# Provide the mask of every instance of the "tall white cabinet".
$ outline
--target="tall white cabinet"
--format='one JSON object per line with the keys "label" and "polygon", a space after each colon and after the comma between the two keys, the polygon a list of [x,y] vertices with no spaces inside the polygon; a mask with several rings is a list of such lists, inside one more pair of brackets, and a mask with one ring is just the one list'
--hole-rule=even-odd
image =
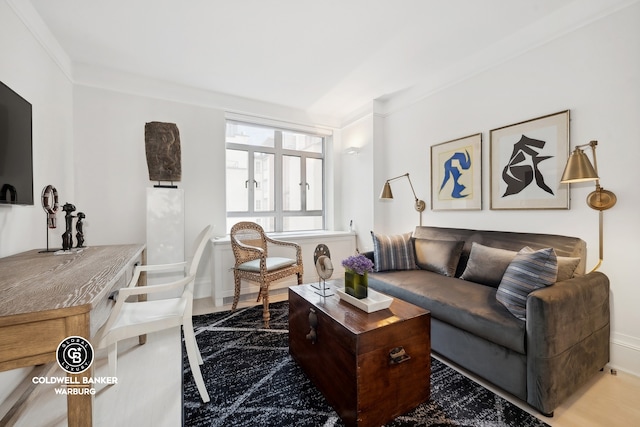
{"label": "tall white cabinet", "polygon": [[[147,217],[146,236],[147,264],[165,264],[185,261],[185,223],[184,200],[184,190],[175,188],[157,188],[147,188]],[[184,275],[177,273],[150,273],[147,278],[149,284],[164,283],[181,278]]]}

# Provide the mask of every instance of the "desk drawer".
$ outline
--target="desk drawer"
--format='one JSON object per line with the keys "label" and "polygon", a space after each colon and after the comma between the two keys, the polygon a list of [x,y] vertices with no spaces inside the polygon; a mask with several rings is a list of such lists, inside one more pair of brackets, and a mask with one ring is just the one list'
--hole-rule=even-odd
{"label": "desk drawer", "polygon": [[22,366],[29,366],[25,359],[33,360],[35,364],[43,363],[55,360],[55,352],[60,342],[66,337],[65,330],[65,318],[59,318],[44,321],[20,324],[7,326],[0,328],[0,366],[7,369]]}

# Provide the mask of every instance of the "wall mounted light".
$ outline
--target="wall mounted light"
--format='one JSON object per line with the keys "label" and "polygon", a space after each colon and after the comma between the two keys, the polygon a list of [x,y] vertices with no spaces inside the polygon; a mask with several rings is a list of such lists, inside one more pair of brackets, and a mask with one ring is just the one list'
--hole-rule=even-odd
{"label": "wall mounted light", "polygon": [[344,153],[350,155],[357,155],[360,153],[360,149],[359,147],[355,147],[351,146],[353,147],[349,147],[344,150]]}
{"label": "wall mounted light", "polygon": [[392,181],[405,177],[408,179],[410,186],[414,196],[415,202],[414,206],[415,210],[420,213],[420,218],[419,223],[421,227],[422,223],[422,213],[426,207],[426,203],[422,200],[418,199],[408,173],[386,180],[384,186],[380,195],[380,199],[393,199],[393,195],[391,190],[390,183]]}
{"label": "wall mounted light", "polygon": [[[600,185],[597,167],[596,152],[597,141],[593,140],[586,144],[576,146],[568,159],[560,182],[565,184],[591,181],[595,181],[596,189],[588,195],[586,201],[588,206],[599,211],[599,261],[592,271],[597,270],[603,261],[603,211],[611,208],[616,204],[617,198],[613,192],[603,189]],[[593,166],[584,152],[582,148],[587,146],[591,147],[593,154]]]}

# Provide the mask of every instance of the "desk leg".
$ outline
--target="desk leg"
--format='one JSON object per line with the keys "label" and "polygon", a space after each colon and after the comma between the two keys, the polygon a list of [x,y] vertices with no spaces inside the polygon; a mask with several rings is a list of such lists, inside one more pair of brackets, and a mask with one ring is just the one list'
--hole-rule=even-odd
{"label": "desk leg", "polygon": [[[82,395],[76,395],[68,394],[67,399],[68,427],[91,427],[93,424],[93,416],[92,407],[93,409],[94,396],[90,394]],[[87,338],[90,336],[90,329],[89,314],[86,313],[66,318],[66,329],[69,336],[79,336]],[[72,378],[81,384],[84,384],[83,378],[89,378],[93,376],[93,365],[81,374],[67,374],[67,376]]]}

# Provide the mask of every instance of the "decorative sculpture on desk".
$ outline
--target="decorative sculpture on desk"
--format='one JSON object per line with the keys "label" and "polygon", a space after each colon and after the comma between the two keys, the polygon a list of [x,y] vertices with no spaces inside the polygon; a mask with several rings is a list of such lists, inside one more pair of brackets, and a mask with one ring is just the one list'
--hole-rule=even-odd
{"label": "decorative sculpture on desk", "polygon": [[[150,122],[145,124],[145,142],[146,156],[150,180],[159,182],[153,187],[177,188],[172,182],[181,180],[181,154],[180,137],[177,125],[173,123],[155,122]],[[160,185],[160,181],[170,181],[172,185]]]}
{"label": "decorative sculpture on desk", "polygon": [[66,213],[65,215],[66,231],[62,235],[62,251],[69,251],[73,247],[72,226],[73,219],[75,216],[71,214],[77,209],[74,205],[67,202],[63,206],[62,210]]}
{"label": "decorative sculpture on desk", "polygon": [[42,205],[44,210],[47,214],[47,227],[53,229],[57,227],[56,220],[56,214],[59,208],[58,193],[56,188],[52,185],[48,185],[43,188],[41,196]]}
{"label": "decorative sculpture on desk", "polygon": [[76,247],[79,248],[84,248],[84,236],[83,227],[84,223],[83,221],[86,217],[86,215],[82,212],[78,212],[77,216],[76,229],[77,233],[76,234],[76,238],[77,242]]}
{"label": "decorative sculpture on desk", "polygon": [[332,275],[334,269],[331,261],[329,248],[323,244],[319,244],[314,251],[314,261],[319,278],[318,285],[312,284],[312,287],[316,288],[316,293],[324,297],[334,295],[327,286],[326,282]]}
{"label": "decorative sculpture on desk", "polygon": [[59,201],[57,189],[52,185],[47,185],[42,189],[41,200],[42,206],[47,216],[46,221],[46,248],[40,253],[56,252],[56,249],[49,249],[49,229],[53,229],[57,228],[56,215],[59,208]]}

